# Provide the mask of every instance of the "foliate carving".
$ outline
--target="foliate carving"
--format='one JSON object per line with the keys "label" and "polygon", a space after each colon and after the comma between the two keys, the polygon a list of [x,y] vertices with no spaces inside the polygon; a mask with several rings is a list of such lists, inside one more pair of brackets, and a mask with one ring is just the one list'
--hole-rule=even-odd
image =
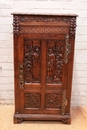
{"label": "foliate carving", "polygon": [[64,61],[63,56],[63,48],[64,50],[63,46],[63,42],[61,41],[56,41],[55,43],[54,41],[54,46],[56,47],[48,47],[47,52],[47,78],[46,79],[47,83],[62,83],[62,72],[63,66],[62,68],[63,64],[63,59]]}
{"label": "foliate carving", "polygon": [[25,99],[25,105],[24,103],[25,108],[40,108],[41,106],[41,95],[38,93],[25,93],[25,97],[24,101]]}
{"label": "foliate carving", "polygon": [[[25,73],[24,71],[25,77],[25,82],[30,83],[35,83],[33,82],[38,83],[40,82],[40,66],[41,62],[40,55],[40,41],[38,40],[31,40],[25,39],[24,42],[25,47],[24,54],[24,67]],[[38,45],[35,45],[36,44]]]}
{"label": "foliate carving", "polygon": [[42,26],[37,27],[33,26],[28,26],[30,27],[21,27],[20,29],[20,33],[55,33],[62,34],[60,33],[65,34],[69,32],[69,28],[65,27],[43,27],[45,26],[41,27]]}
{"label": "foliate carving", "polygon": [[21,16],[20,19],[21,22],[60,22],[69,23],[71,18],[69,17],[63,17],[57,16],[59,17],[52,16],[54,17],[50,16],[34,16],[30,15],[32,16]]}
{"label": "foliate carving", "polygon": [[46,94],[45,97],[45,108],[59,108],[60,110],[61,106],[61,95],[55,94],[51,93],[53,94],[49,93],[51,94]]}
{"label": "foliate carving", "polygon": [[19,17],[18,16],[14,16],[13,19],[13,30],[14,34],[19,34]]}
{"label": "foliate carving", "polygon": [[73,36],[75,35],[76,27],[76,18],[74,16],[72,19],[71,17],[70,26],[70,35]]}

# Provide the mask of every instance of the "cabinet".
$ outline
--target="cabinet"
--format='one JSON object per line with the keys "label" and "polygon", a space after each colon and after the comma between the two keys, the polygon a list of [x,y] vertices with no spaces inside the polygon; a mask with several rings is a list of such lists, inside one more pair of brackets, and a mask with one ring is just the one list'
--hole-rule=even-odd
{"label": "cabinet", "polygon": [[13,13],[13,25],[14,47],[14,65],[15,97],[15,106],[14,123],[19,123],[25,120],[61,120],[63,123],[70,124],[71,120],[70,111],[71,89],[72,83],[73,61],[74,53],[75,35],[76,23],[76,19],[77,15],[68,15],[46,14],[31,14],[17,13]]}

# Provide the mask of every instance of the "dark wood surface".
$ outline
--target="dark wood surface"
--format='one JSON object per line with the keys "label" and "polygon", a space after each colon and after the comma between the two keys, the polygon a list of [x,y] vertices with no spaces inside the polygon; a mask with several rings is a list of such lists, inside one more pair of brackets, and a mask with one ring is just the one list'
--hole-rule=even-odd
{"label": "dark wood surface", "polygon": [[71,120],[70,113],[70,108],[71,94],[72,82],[73,64],[75,37],[76,19],[76,15],[49,15],[17,14],[13,14],[13,22],[14,44],[14,70],[15,92],[15,108],[14,123],[19,123],[23,121],[24,120],[62,120],[63,123],[70,124]]}

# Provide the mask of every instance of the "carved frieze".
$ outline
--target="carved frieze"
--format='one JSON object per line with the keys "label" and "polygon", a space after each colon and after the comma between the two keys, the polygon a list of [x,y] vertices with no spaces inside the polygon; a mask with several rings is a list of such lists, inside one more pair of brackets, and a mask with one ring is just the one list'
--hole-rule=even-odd
{"label": "carved frieze", "polygon": [[25,79],[24,77],[26,83],[35,83],[33,82],[38,83],[39,83],[41,79],[40,78],[40,67],[41,63],[40,50],[40,41],[38,40],[34,40],[24,39],[24,47],[25,45],[24,54],[24,75]]}
{"label": "carved frieze", "polygon": [[71,18],[69,17],[65,18],[67,17],[63,17],[57,16],[59,17],[52,16],[54,17],[50,16],[34,16],[30,15],[32,16],[21,16],[20,19],[21,22],[62,22],[69,23],[71,19]]}
{"label": "carved frieze", "polygon": [[24,98],[25,96],[24,102],[25,100],[25,105],[24,103],[25,108],[40,108],[41,106],[41,94],[37,93],[25,93]]}
{"label": "carved frieze", "polygon": [[55,33],[62,34],[60,33],[65,34],[67,34],[69,32],[69,28],[65,27],[53,27],[55,26],[50,27],[38,26],[39,27],[35,26],[30,26],[26,27],[25,25],[25,27],[21,26],[20,31],[20,33]]}
{"label": "carved frieze", "polygon": [[45,94],[45,108],[59,108],[60,110],[61,106],[61,95],[56,94],[52,93],[48,93],[50,94]]}

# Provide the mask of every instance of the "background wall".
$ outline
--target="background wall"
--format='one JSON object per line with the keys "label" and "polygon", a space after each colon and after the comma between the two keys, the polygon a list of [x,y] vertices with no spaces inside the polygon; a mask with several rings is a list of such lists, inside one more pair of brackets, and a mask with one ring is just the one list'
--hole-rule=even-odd
{"label": "background wall", "polygon": [[72,105],[87,105],[87,0],[24,0],[26,1],[20,0],[9,0],[11,1],[5,0],[0,0],[0,104],[13,104],[14,102],[14,81],[13,74],[14,76],[13,65],[13,32],[12,21],[13,23],[13,18],[11,14],[13,12],[19,11],[24,12],[39,12],[39,13],[43,12],[49,13],[47,12],[54,13],[62,13],[66,14],[73,13],[80,15],[79,16],[77,19],[76,41],[75,51],[74,68],[73,80],[72,93]]}

